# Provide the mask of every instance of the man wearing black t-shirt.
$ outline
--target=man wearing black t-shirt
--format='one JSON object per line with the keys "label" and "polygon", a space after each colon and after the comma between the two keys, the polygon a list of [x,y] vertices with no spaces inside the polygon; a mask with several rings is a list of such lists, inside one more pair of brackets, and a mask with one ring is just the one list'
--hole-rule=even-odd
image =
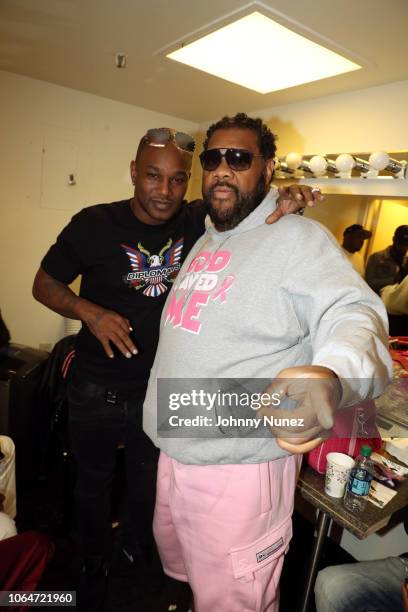
{"label": "man wearing black t-shirt", "polygon": [[[169,289],[190,249],[204,230],[205,209],[202,200],[186,205],[183,199],[188,185],[194,142],[190,136],[164,128],[149,131],[141,140],[135,160],[131,162],[131,177],[135,187],[133,199],[93,206],[81,210],[62,231],[44,258],[34,281],[33,294],[36,299],[63,316],[81,320],[83,325],[77,339],[75,371],[68,385],[69,419],[71,445],[77,464],[76,503],[85,575],[106,574],[109,540],[110,496],[117,444],[124,443],[127,481],[127,509],[123,529],[123,552],[129,561],[152,556],[152,517],[154,505],[157,451],[142,430],[142,409],[145,392],[158,341],[160,316]],[[304,205],[302,197],[309,202],[321,197],[306,188],[294,187],[284,192],[285,212],[293,212]],[[67,287],[78,275],[82,275],[80,295],[76,295]]]}

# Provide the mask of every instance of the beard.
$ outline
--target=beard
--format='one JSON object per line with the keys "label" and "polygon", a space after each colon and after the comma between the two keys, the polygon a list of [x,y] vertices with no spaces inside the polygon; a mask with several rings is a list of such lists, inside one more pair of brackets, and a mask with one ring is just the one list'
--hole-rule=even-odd
{"label": "beard", "polygon": [[[219,231],[226,231],[234,228],[256,208],[263,200],[268,192],[268,188],[265,176],[262,174],[259,179],[257,184],[252,192],[247,195],[243,195],[237,186],[230,184],[226,181],[220,181],[211,187],[204,196],[204,201],[209,211],[209,215],[215,227]],[[228,207],[219,209],[214,206],[212,202],[214,198],[214,190],[218,187],[227,187],[235,193],[236,197],[236,201],[234,205]]]}

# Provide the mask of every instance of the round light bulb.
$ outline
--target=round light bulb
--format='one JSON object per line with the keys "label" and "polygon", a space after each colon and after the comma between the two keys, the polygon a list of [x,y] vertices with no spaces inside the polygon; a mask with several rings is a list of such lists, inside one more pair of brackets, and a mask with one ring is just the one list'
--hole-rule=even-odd
{"label": "round light bulb", "polygon": [[371,167],[375,170],[380,171],[384,170],[389,164],[389,156],[386,152],[382,151],[376,151],[371,154],[369,158],[369,163]]}
{"label": "round light bulb", "polygon": [[354,161],[353,157],[349,154],[342,154],[337,157],[335,162],[336,166],[340,173],[341,172],[347,172],[351,171],[354,166]]}
{"label": "round light bulb", "polygon": [[323,156],[319,155],[314,155],[309,161],[309,166],[312,172],[316,175],[321,175],[325,173],[327,168],[327,162],[325,158]]}
{"label": "round light bulb", "polygon": [[285,159],[286,163],[290,169],[294,170],[298,169],[302,161],[302,155],[296,152],[292,152],[288,154],[287,154]]}

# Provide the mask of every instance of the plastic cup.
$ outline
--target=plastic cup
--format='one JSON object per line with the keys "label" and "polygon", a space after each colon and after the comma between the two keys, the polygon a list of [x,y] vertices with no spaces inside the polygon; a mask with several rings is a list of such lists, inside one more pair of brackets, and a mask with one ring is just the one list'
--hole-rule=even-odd
{"label": "plastic cup", "polygon": [[345,488],[349,477],[350,471],[355,464],[354,459],[345,454],[337,452],[332,452],[327,454],[327,463],[325,481],[325,493],[330,496],[336,498],[342,498],[345,492]]}

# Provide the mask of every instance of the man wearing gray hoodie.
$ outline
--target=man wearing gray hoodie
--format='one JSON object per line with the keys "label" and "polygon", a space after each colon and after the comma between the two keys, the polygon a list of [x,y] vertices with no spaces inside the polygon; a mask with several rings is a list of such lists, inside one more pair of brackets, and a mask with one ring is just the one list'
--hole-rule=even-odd
{"label": "man wearing gray hoodie", "polygon": [[[273,173],[274,136],[260,119],[252,119],[241,113],[231,118],[226,117],[209,128],[200,159],[203,167],[203,193],[209,207],[205,234],[198,240],[186,260],[168,298],[162,314],[160,339],[144,405],[144,430],[161,450],[154,529],[165,572],[176,579],[188,581],[193,589],[195,612],[269,612],[278,610],[278,585],[285,553],[291,537],[291,518],[300,453],[318,444],[321,432],[332,427],[334,410],[380,394],[393,372],[387,346],[386,312],[380,300],[352,268],[330,233],[316,222],[291,215],[265,231],[264,217],[274,208],[276,196],[269,189]],[[208,392],[236,381],[238,387],[261,391],[270,380],[277,379],[269,390],[270,405],[244,418],[239,398],[232,412],[222,411],[221,392]],[[288,415],[286,410],[273,410],[274,399],[299,396],[296,381],[313,379],[313,386],[303,393],[301,405],[290,415],[298,418],[273,421],[272,416]],[[264,419],[259,428],[256,413]]]}

